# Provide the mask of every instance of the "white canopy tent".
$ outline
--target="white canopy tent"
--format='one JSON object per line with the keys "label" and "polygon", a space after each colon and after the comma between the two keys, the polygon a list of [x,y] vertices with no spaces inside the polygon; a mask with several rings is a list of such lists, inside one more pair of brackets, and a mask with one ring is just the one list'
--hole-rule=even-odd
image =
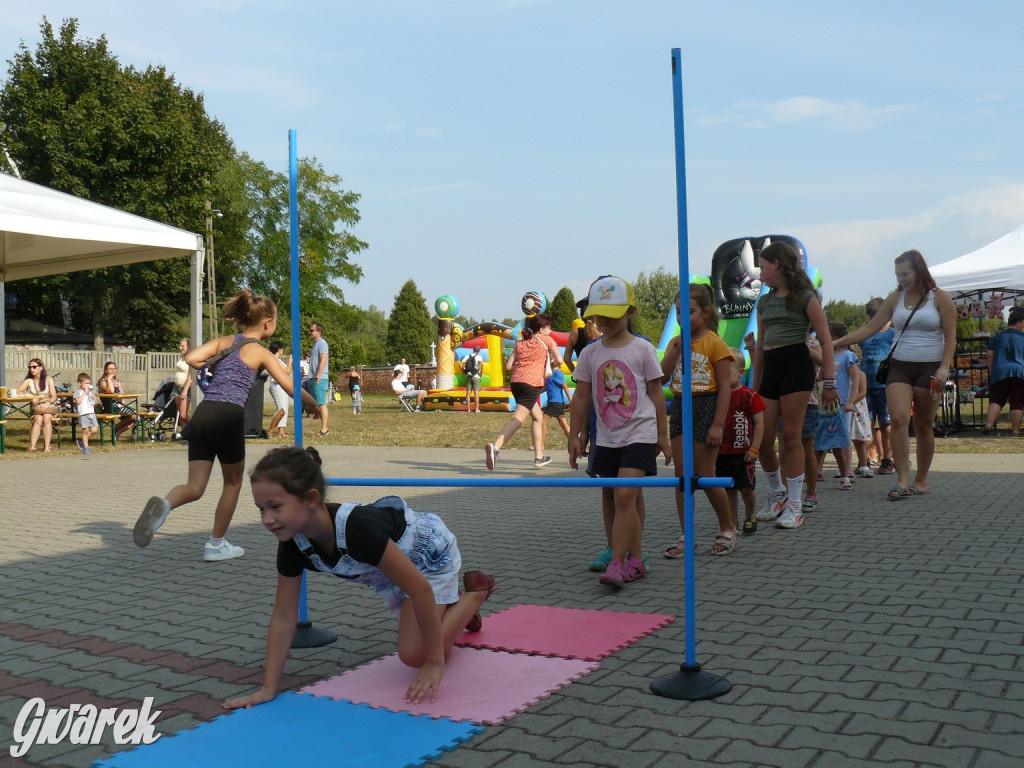
{"label": "white canopy tent", "polygon": [[[201,235],[162,224],[0,173],[0,306],[4,307],[4,283],[9,281],[188,255],[191,259],[191,334],[195,344],[201,340],[202,304],[201,282],[203,271],[204,249]],[[0,387],[4,384],[5,323],[0,321]]]}
{"label": "white canopy tent", "polygon": [[1024,223],[1018,228],[1001,238],[973,252],[930,268],[931,273],[938,286],[954,296],[998,291],[1011,295],[1024,293]]}

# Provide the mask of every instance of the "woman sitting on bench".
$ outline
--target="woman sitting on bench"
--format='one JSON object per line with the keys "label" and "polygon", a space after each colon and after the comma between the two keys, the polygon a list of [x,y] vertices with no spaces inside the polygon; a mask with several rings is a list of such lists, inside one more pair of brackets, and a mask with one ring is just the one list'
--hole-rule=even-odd
{"label": "woman sitting on bench", "polygon": [[[122,433],[134,426],[137,416],[133,410],[123,402],[115,398],[108,398],[107,409],[109,413],[122,416],[115,428],[116,439],[120,439]],[[117,366],[113,361],[107,361],[104,367],[104,375],[99,379],[98,387],[101,393],[119,395],[124,393],[117,374]]]}

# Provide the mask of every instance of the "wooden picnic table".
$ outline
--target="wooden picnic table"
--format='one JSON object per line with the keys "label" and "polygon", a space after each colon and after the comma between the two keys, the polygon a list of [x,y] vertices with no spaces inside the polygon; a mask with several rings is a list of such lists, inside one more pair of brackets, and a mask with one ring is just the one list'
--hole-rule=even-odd
{"label": "wooden picnic table", "polygon": [[[32,420],[32,401],[41,396],[28,394],[18,395],[17,391],[4,388],[0,393],[0,454],[5,453],[6,443],[6,419],[12,416]],[[74,431],[76,422],[75,414],[59,413],[54,415],[54,427],[58,428],[61,419],[67,417],[72,425],[72,440],[75,435]],[[71,400],[72,393],[58,392],[57,396],[58,402],[62,399]],[[60,445],[60,434],[57,428],[58,448]]]}

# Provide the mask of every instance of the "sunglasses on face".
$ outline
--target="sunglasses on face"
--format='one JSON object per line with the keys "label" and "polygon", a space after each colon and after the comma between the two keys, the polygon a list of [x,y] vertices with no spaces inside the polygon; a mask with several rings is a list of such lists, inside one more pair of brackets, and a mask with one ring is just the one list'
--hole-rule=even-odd
{"label": "sunglasses on face", "polygon": [[28,365],[29,369],[38,369],[42,367],[39,365],[33,364]]}

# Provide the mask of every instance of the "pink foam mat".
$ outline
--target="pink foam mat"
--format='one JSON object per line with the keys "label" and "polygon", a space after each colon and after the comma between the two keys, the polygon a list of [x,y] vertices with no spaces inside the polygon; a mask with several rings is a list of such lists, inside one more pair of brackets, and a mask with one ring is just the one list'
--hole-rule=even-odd
{"label": "pink foam mat", "polygon": [[523,710],[562,687],[597,668],[597,663],[576,659],[552,658],[455,647],[447,665],[437,701],[410,705],[402,698],[417,672],[401,663],[396,654],[374,661],[336,677],[301,689],[302,693],[413,714],[486,724],[496,724]]}
{"label": "pink foam mat", "polygon": [[530,654],[597,661],[673,621],[675,617],[671,615],[648,614],[578,609],[533,605],[518,605],[483,618],[483,628],[480,632],[463,634],[456,640],[456,645]]}

